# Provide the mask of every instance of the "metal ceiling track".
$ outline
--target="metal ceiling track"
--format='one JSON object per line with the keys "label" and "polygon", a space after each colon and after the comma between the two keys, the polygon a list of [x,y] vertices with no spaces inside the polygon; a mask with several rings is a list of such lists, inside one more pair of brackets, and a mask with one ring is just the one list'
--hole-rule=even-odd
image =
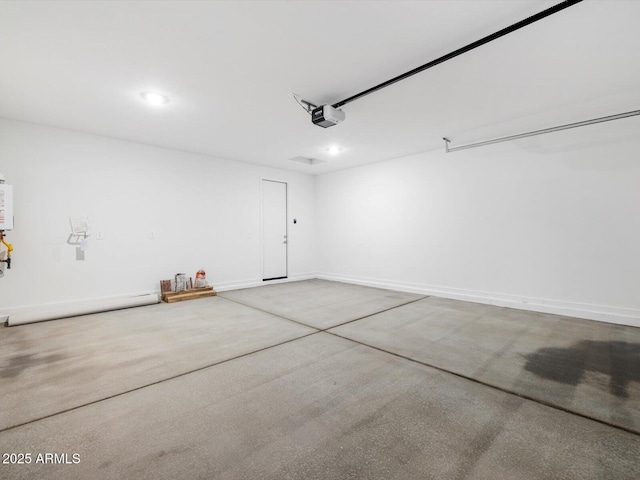
{"label": "metal ceiling track", "polygon": [[468,144],[458,146],[450,147],[450,139],[443,137],[447,153],[504,142],[539,135],[596,124],[630,117],[640,115],[640,110],[637,110],[628,112],[572,123],[548,128],[489,140]]}
{"label": "metal ceiling track", "polygon": [[576,4],[583,0],[566,0],[558,4],[514,24],[458,49],[414,69],[345,99],[332,105],[335,109],[341,107],[355,100],[400,81],[476,48],[506,35]]}

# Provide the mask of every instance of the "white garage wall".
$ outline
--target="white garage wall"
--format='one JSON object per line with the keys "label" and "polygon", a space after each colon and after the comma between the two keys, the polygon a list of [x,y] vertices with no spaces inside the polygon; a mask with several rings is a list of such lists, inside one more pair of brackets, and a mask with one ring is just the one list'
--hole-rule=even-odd
{"label": "white garage wall", "polygon": [[[14,187],[15,229],[7,237],[14,244],[13,267],[0,281],[0,314],[9,314],[30,306],[159,291],[158,281],[181,271],[193,277],[199,268],[205,268],[210,282],[219,290],[261,283],[260,216],[261,176],[286,181],[289,185],[289,278],[313,277],[315,271],[314,248],[315,180],[312,176],[63,130],[0,119],[0,170]],[[92,226],[92,236],[84,261],[76,260],[76,247],[66,244],[70,232],[69,217],[73,215],[88,215]],[[96,240],[97,231],[103,232],[104,240]],[[149,239],[152,231],[157,238]]]}
{"label": "white garage wall", "polygon": [[[211,282],[220,290],[260,283],[260,177],[278,179],[289,182],[290,278],[320,277],[640,326],[640,180],[639,143],[632,134],[618,135],[615,127],[596,126],[511,143],[448,154],[438,151],[319,176],[311,176],[24,123],[0,120],[0,169],[15,188],[16,226],[7,239],[15,244],[14,267],[0,282],[0,316],[27,307],[157,291],[157,281],[183,271],[191,275],[200,267],[206,268]],[[89,215],[93,233],[85,261],[76,260],[76,248],[67,244],[70,215]],[[104,240],[95,240],[98,230],[104,233]]]}
{"label": "white garage wall", "polygon": [[631,119],[564,132],[448,154],[441,150],[319,176],[317,180],[317,227],[321,256],[319,268],[320,277],[526,309],[563,314],[640,326],[640,142],[637,138],[638,119]]}

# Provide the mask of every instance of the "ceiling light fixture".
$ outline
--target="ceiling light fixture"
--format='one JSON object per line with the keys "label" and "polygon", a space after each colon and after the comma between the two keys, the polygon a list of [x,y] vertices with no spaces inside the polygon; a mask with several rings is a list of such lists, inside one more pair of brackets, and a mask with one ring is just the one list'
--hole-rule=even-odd
{"label": "ceiling light fixture", "polygon": [[336,146],[332,146],[327,149],[327,152],[332,155],[336,155],[340,153],[342,150],[340,147]]}
{"label": "ceiling light fixture", "polygon": [[154,92],[142,92],[141,97],[148,103],[153,106],[161,106],[166,104],[169,102],[169,98],[167,96]]}

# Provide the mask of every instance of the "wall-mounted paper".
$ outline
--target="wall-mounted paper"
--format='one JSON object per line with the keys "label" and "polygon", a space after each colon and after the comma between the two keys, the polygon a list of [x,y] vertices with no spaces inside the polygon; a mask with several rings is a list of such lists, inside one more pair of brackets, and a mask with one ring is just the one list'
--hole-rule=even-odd
{"label": "wall-mounted paper", "polygon": [[0,230],[13,230],[13,210],[12,185],[0,184]]}

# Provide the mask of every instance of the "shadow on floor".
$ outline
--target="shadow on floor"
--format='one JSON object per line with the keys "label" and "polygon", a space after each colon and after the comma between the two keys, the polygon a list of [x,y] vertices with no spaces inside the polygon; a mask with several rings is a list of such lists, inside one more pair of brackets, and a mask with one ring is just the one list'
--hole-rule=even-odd
{"label": "shadow on floor", "polygon": [[24,371],[30,368],[42,365],[46,365],[65,359],[65,355],[56,354],[41,356],[30,354],[20,354],[10,357],[5,365],[0,366],[0,378],[11,378],[19,376]]}
{"label": "shadow on floor", "polygon": [[569,385],[576,386],[582,382],[585,372],[590,371],[605,374],[610,377],[609,386],[609,392],[619,398],[628,398],[627,387],[630,381],[640,382],[640,343],[597,341],[584,340],[576,343],[572,346],[567,348],[542,348],[525,356],[527,362],[524,369],[543,378]]}

